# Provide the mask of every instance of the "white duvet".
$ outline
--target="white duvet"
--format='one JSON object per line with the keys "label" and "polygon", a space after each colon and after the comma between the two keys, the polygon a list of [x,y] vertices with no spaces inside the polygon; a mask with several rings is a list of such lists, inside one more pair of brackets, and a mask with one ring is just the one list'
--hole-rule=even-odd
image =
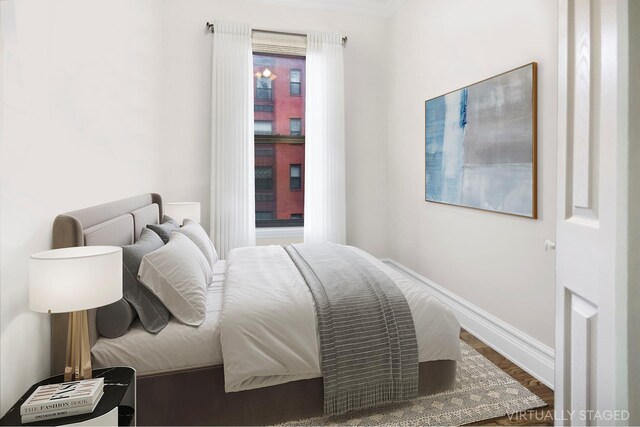
{"label": "white duvet", "polygon": [[[252,389],[321,376],[319,339],[313,298],[303,278],[282,246],[236,248],[229,253],[220,328],[220,334],[225,376],[225,391],[230,392]],[[387,274],[404,294],[410,307],[415,325],[420,362],[439,360],[461,360],[459,337],[460,326],[454,315],[420,285],[412,281],[364,251],[350,247]]]}

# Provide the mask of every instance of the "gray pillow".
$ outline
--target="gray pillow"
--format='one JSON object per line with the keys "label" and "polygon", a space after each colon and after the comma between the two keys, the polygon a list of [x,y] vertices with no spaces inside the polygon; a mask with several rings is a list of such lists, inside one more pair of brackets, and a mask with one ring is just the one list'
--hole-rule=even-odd
{"label": "gray pillow", "polygon": [[189,219],[185,219],[182,227],[175,230],[177,232],[185,235],[198,247],[205,257],[211,268],[213,268],[213,266],[218,259],[218,254],[206,231],[202,228],[200,224]]}
{"label": "gray pillow", "polygon": [[169,242],[164,246],[144,256],[138,274],[139,280],[155,294],[164,304],[177,320],[187,325],[198,326],[205,320],[206,312],[206,293],[208,285],[212,282],[212,271],[205,257],[195,244],[187,237],[175,231],[171,233]]}
{"label": "gray pillow", "polygon": [[143,229],[141,235],[134,245],[123,246],[123,296],[135,309],[140,320],[143,326],[148,332],[156,333],[163,329],[169,321],[170,313],[160,300],[141,283],[137,279],[138,271],[143,258],[147,254],[152,252],[164,246],[164,243],[158,235],[149,229]]}
{"label": "gray pillow", "polygon": [[170,235],[171,231],[175,230],[175,229],[179,228],[179,224],[174,220],[170,217],[164,216],[162,224],[148,224],[146,227],[156,233],[162,240],[166,244],[169,240]]}
{"label": "gray pillow", "polygon": [[135,310],[128,301],[123,298],[113,303],[99,308],[98,307],[96,315],[96,321],[97,329],[101,336],[109,338],[116,338],[125,334],[128,330],[131,324],[137,315]]}

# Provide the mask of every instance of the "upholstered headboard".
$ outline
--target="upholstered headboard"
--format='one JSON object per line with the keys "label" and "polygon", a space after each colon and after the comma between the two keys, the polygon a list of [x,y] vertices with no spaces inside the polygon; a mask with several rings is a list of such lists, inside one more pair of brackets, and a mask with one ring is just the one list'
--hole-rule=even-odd
{"label": "upholstered headboard", "polygon": [[[59,215],[55,218],[53,226],[53,248],[100,245],[121,246],[133,244],[147,224],[158,224],[163,214],[162,200],[160,195],[155,193],[149,193]],[[64,371],[68,318],[68,314],[51,314],[51,369],[53,375]],[[95,310],[89,310],[89,331],[91,347],[98,338]]]}

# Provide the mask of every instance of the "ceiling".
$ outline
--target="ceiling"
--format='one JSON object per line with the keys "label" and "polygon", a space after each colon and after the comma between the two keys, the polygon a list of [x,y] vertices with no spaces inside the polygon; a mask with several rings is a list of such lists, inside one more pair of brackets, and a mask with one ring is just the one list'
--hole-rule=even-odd
{"label": "ceiling", "polygon": [[284,5],[330,10],[341,10],[349,12],[380,16],[389,16],[393,15],[405,0],[256,0],[260,2]]}

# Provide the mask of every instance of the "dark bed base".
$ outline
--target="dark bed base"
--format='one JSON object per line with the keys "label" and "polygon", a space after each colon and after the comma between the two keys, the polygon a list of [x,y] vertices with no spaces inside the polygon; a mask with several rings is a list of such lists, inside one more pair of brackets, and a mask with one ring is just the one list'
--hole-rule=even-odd
{"label": "dark bed base", "polygon": [[[323,387],[322,378],[317,378],[292,382],[280,385],[233,393],[224,393],[224,375],[222,365],[168,373],[142,376],[137,379],[137,425],[265,425],[323,415]],[[456,362],[447,360],[420,363],[419,373],[420,377],[419,390],[420,395],[432,394],[450,389],[454,386],[456,374]]]}

